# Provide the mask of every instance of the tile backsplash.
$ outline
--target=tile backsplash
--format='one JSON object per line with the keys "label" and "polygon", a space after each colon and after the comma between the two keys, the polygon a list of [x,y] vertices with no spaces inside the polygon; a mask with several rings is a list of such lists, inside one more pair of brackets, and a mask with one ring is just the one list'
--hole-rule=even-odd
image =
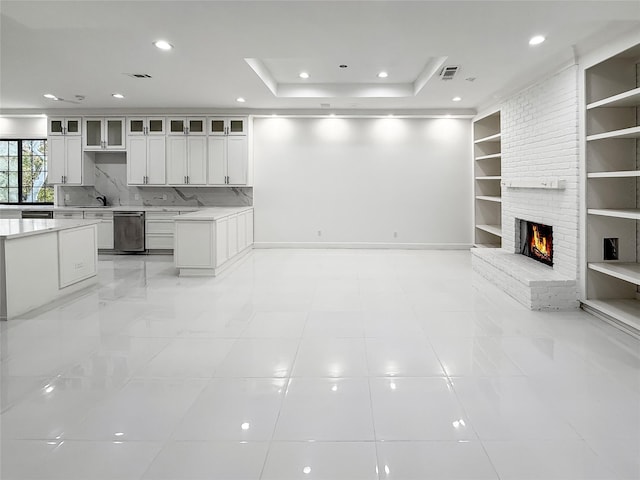
{"label": "tile backsplash", "polygon": [[147,187],[128,186],[126,179],[126,157],[124,153],[96,153],[95,158],[95,186],[58,186],[57,204],[61,206],[79,206],[98,205],[97,196],[106,196],[108,205],[117,206],[190,206],[194,207],[211,206],[248,206],[253,204],[253,187],[171,187],[167,186]]}

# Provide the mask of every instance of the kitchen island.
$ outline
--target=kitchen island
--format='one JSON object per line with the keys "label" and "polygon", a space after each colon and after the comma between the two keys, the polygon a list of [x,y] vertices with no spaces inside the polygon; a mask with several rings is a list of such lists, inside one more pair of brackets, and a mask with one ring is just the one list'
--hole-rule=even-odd
{"label": "kitchen island", "polygon": [[213,207],[174,217],[174,262],[180,276],[215,276],[239,260],[251,250],[253,243],[253,207],[239,207],[231,208]]}
{"label": "kitchen island", "polygon": [[1,219],[0,224],[0,320],[6,320],[23,314],[97,282],[97,221],[49,219]]}

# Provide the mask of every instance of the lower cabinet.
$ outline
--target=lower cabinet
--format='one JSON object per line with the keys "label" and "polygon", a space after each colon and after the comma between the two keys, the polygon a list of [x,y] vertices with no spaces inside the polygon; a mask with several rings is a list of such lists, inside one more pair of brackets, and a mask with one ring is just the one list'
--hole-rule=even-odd
{"label": "lower cabinet", "polygon": [[0,210],[0,219],[21,219],[22,217],[21,218],[22,211],[20,210],[12,210],[6,209],[8,210]]}
{"label": "lower cabinet", "polygon": [[84,211],[84,219],[96,220],[100,220],[100,222],[97,226],[97,249],[108,249],[110,250],[114,248],[114,236],[113,211],[102,211],[98,212],[90,211]]}
{"label": "lower cabinet", "polygon": [[193,212],[191,211],[155,212],[148,211],[145,215],[145,246],[147,250],[174,250],[174,216]]}
{"label": "lower cabinet", "polygon": [[97,272],[96,228],[92,224],[91,226],[69,229],[58,232],[59,283],[59,287],[63,288],[91,277],[95,276]]}
{"label": "lower cabinet", "polygon": [[195,276],[216,275],[242,257],[242,254],[247,252],[253,243],[253,209],[247,209],[237,212],[224,212],[229,209],[217,209],[213,208],[199,211],[192,216],[176,219],[175,224],[176,239],[175,243],[174,260],[175,265],[180,271],[180,276]]}

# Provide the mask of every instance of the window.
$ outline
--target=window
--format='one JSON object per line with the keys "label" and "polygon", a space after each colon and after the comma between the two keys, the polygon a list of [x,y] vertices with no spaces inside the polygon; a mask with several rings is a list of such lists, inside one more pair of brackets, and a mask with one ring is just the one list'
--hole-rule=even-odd
{"label": "window", "polygon": [[47,165],[47,143],[45,139],[24,139],[20,140],[0,140],[0,203],[20,204],[43,203],[53,203],[53,186],[46,184],[48,170]]}

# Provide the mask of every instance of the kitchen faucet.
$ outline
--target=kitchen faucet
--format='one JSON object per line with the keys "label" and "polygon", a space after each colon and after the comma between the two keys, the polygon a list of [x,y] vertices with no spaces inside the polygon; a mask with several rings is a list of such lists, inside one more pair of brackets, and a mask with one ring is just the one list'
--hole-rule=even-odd
{"label": "kitchen faucet", "polygon": [[101,196],[97,196],[96,199],[100,201],[102,204],[102,205],[106,207],[107,205],[107,199],[105,195]]}

